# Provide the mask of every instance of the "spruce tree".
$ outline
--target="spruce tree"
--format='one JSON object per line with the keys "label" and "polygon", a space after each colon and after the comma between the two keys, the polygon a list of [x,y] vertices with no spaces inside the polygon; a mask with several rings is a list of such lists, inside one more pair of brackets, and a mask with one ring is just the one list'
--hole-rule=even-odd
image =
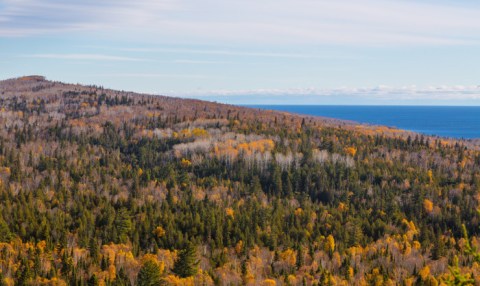
{"label": "spruce tree", "polygon": [[116,277],[112,284],[114,286],[130,286],[131,284],[129,279],[123,268],[122,268],[117,272]]}
{"label": "spruce tree", "polygon": [[100,250],[97,242],[95,238],[92,236],[90,239],[89,243],[89,247],[90,255],[95,263],[98,263],[100,255]]}
{"label": "spruce tree", "polygon": [[155,286],[160,285],[161,281],[161,270],[158,264],[153,261],[146,261],[140,270],[137,277],[137,285],[140,286]]}
{"label": "spruce tree", "polygon": [[433,260],[437,260],[444,256],[445,256],[446,253],[445,244],[442,238],[440,237],[438,237],[433,246],[431,252],[431,256]]}
{"label": "spruce tree", "polygon": [[9,229],[8,225],[3,218],[3,217],[0,213],[0,242],[9,242],[11,238],[12,235]]}
{"label": "spruce tree", "polygon": [[128,241],[128,238],[130,234],[133,227],[130,216],[127,209],[126,208],[122,208],[117,211],[117,212],[115,220],[115,224],[117,229],[118,240],[120,243],[124,243]]}
{"label": "spruce tree", "polygon": [[296,265],[297,269],[300,269],[303,265],[304,261],[302,260],[304,260],[302,247],[300,245],[297,250]]}
{"label": "spruce tree", "polygon": [[172,271],[179,276],[183,278],[189,277],[197,274],[199,261],[197,260],[197,256],[195,247],[193,244],[189,243],[185,249],[180,252],[179,257],[175,262],[174,266]]}
{"label": "spruce tree", "polygon": [[31,269],[28,264],[29,264],[28,260],[26,258],[22,258],[20,266],[16,273],[16,285],[28,285],[33,276],[31,270]]}
{"label": "spruce tree", "polygon": [[94,273],[87,282],[87,285],[90,286],[97,286],[99,285],[99,281],[96,275]]}

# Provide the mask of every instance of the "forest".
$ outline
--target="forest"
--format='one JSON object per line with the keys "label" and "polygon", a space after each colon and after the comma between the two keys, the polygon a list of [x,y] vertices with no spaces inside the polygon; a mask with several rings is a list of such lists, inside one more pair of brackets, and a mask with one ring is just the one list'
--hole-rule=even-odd
{"label": "forest", "polygon": [[0,285],[348,285],[480,285],[480,146],[477,142],[425,136],[392,128],[362,125],[330,119],[254,109],[202,101],[111,90],[98,86],[86,86],[49,81],[39,75],[0,81]]}

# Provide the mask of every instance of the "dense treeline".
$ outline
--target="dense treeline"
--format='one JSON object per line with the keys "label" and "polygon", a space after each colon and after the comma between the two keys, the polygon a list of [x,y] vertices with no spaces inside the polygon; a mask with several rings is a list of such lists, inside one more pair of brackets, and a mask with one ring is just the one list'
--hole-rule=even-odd
{"label": "dense treeline", "polygon": [[38,76],[0,82],[0,285],[155,285],[159,284],[280,285],[374,284],[435,285],[465,278],[471,284],[480,283],[480,259],[475,254],[480,223],[477,211],[480,200],[480,152],[472,142],[426,137],[393,129],[362,126],[315,118],[305,118],[277,112],[266,112],[199,101],[159,97],[49,82]]}

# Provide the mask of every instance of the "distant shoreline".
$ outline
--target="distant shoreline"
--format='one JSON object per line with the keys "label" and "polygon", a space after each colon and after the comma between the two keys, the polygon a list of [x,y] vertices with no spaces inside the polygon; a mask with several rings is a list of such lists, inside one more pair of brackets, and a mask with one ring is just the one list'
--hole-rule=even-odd
{"label": "distant shoreline", "polygon": [[480,106],[465,106],[415,105],[241,105],[246,107],[289,112],[300,115],[317,116],[366,124],[371,125],[386,126],[431,136],[459,139],[480,139]]}

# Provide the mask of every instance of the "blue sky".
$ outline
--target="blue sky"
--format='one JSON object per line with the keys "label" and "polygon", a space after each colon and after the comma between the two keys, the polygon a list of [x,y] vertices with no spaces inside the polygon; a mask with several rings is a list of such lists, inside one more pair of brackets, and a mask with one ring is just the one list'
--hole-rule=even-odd
{"label": "blue sky", "polygon": [[480,1],[376,0],[246,0],[242,1],[222,0],[140,0],[136,1],[116,0],[93,1],[25,0],[0,0],[0,79],[40,73],[50,79],[75,83],[96,84],[111,88],[177,96],[191,97],[240,104],[387,104],[480,105]]}

